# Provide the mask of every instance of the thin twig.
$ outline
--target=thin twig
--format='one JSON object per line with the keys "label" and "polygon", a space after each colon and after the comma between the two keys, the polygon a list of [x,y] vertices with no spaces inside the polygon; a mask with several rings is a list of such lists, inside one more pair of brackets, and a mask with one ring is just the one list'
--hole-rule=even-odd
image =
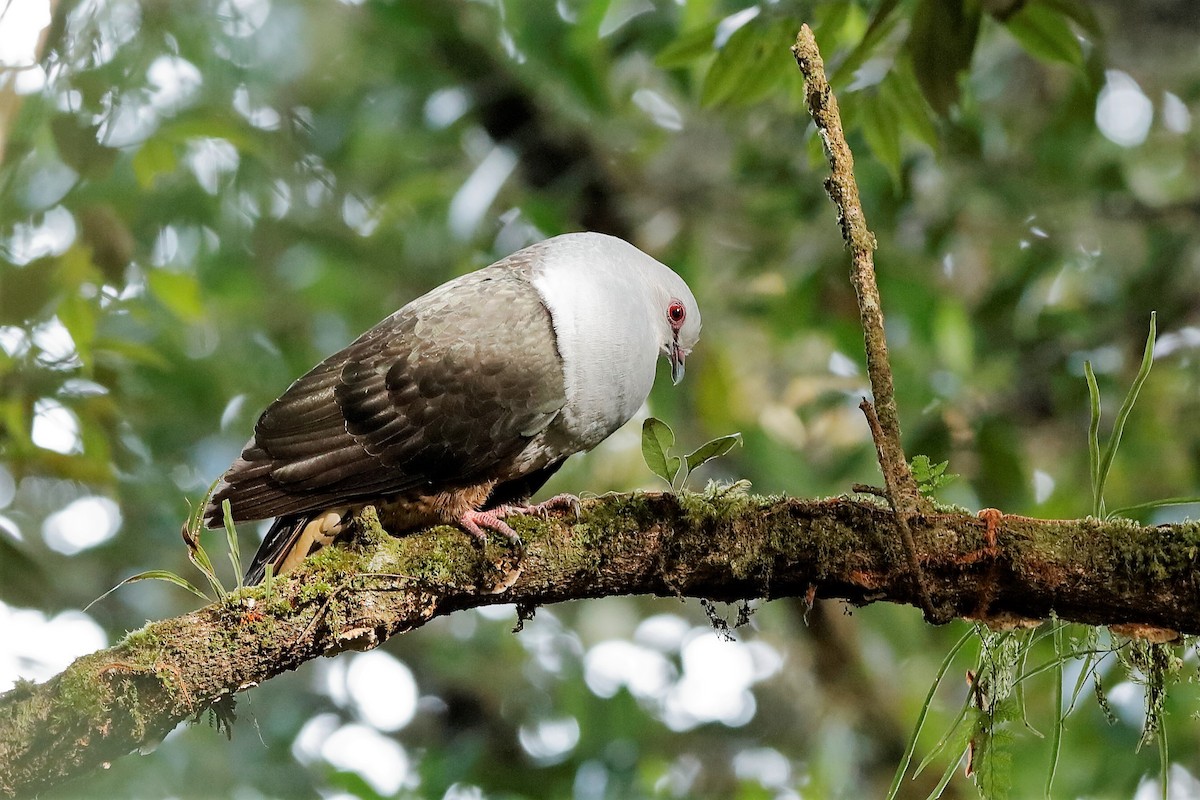
{"label": "thin twig", "polygon": [[873,258],[876,241],[867,226],[853,172],[853,156],[844,136],[836,99],[829,86],[822,59],[810,29],[803,25],[791,50],[806,81],[806,103],[824,143],[832,173],[825,183],[826,190],[837,207],[843,237],[852,254],[851,278],[857,295],[864,335],[868,374],[879,423],[878,431],[873,431],[881,468],[894,508],[902,517],[922,511],[922,502],[902,447],[879,293],[876,283]]}

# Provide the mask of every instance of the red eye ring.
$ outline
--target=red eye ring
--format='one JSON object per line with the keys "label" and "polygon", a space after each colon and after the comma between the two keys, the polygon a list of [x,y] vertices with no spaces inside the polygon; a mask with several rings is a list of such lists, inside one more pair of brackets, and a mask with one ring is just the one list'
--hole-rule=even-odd
{"label": "red eye ring", "polygon": [[682,302],[674,299],[668,308],[667,315],[669,320],[673,326],[677,327],[682,325],[686,317],[686,309]]}

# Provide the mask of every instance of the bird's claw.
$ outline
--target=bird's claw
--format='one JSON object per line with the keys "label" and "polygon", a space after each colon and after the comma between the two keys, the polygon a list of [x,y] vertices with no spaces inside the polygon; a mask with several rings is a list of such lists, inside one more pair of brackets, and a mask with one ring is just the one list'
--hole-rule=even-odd
{"label": "bird's claw", "polygon": [[515,513],[526,514],[543,518],[548,517],[552,512],[563,511],[570,511],[576,519],[580,518],[582,509],[579,497],[571,494],[559,494],[540,503],[534,504],[518,504],[506,507],[506,513]]}
{"label": "bird's claw", "polygon": [[518,533],[501,518],[504,514],[498,509],[486,511],[470,511],[462,515],[458,521],[460,526],[474,538],[481,545],[486,543],[487,537],[485,529],[489,529],[505,536],[518,548],[523,549],[524,545]]}

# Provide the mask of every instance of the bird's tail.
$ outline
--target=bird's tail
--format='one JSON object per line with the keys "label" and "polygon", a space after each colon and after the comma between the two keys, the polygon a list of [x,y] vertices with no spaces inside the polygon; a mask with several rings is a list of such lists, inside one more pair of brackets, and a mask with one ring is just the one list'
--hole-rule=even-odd
{"label": "bird's tail", "polygon": [[262,581],[267,566],[271,564],[273,575],[279,575],[292,570],[309,555],[332,542],[343,529],[342,513],[330,511],[277,517],[274,521],[257,551],[245,575],[245,585],[256,585]]}

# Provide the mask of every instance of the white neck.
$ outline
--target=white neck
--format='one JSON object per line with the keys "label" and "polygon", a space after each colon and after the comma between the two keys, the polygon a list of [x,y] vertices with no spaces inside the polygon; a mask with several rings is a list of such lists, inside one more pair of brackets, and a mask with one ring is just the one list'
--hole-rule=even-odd
{"label": "white neck", "polygon": [[[585,239],[576,246],[555,249],[552,268],[539,270],[532,281],[551,315],[563,364],[567,403],[563,420],[569,432],[585,450],[596,445],[631,418],[643,404],[653,385],[659,351],[658,338],[651,321],[652,306],[643,286],[644,266],[633,259],[614,261],[608,252],[601,258]],[[622,244],[634,255],[653,261],[631,246]]]}

